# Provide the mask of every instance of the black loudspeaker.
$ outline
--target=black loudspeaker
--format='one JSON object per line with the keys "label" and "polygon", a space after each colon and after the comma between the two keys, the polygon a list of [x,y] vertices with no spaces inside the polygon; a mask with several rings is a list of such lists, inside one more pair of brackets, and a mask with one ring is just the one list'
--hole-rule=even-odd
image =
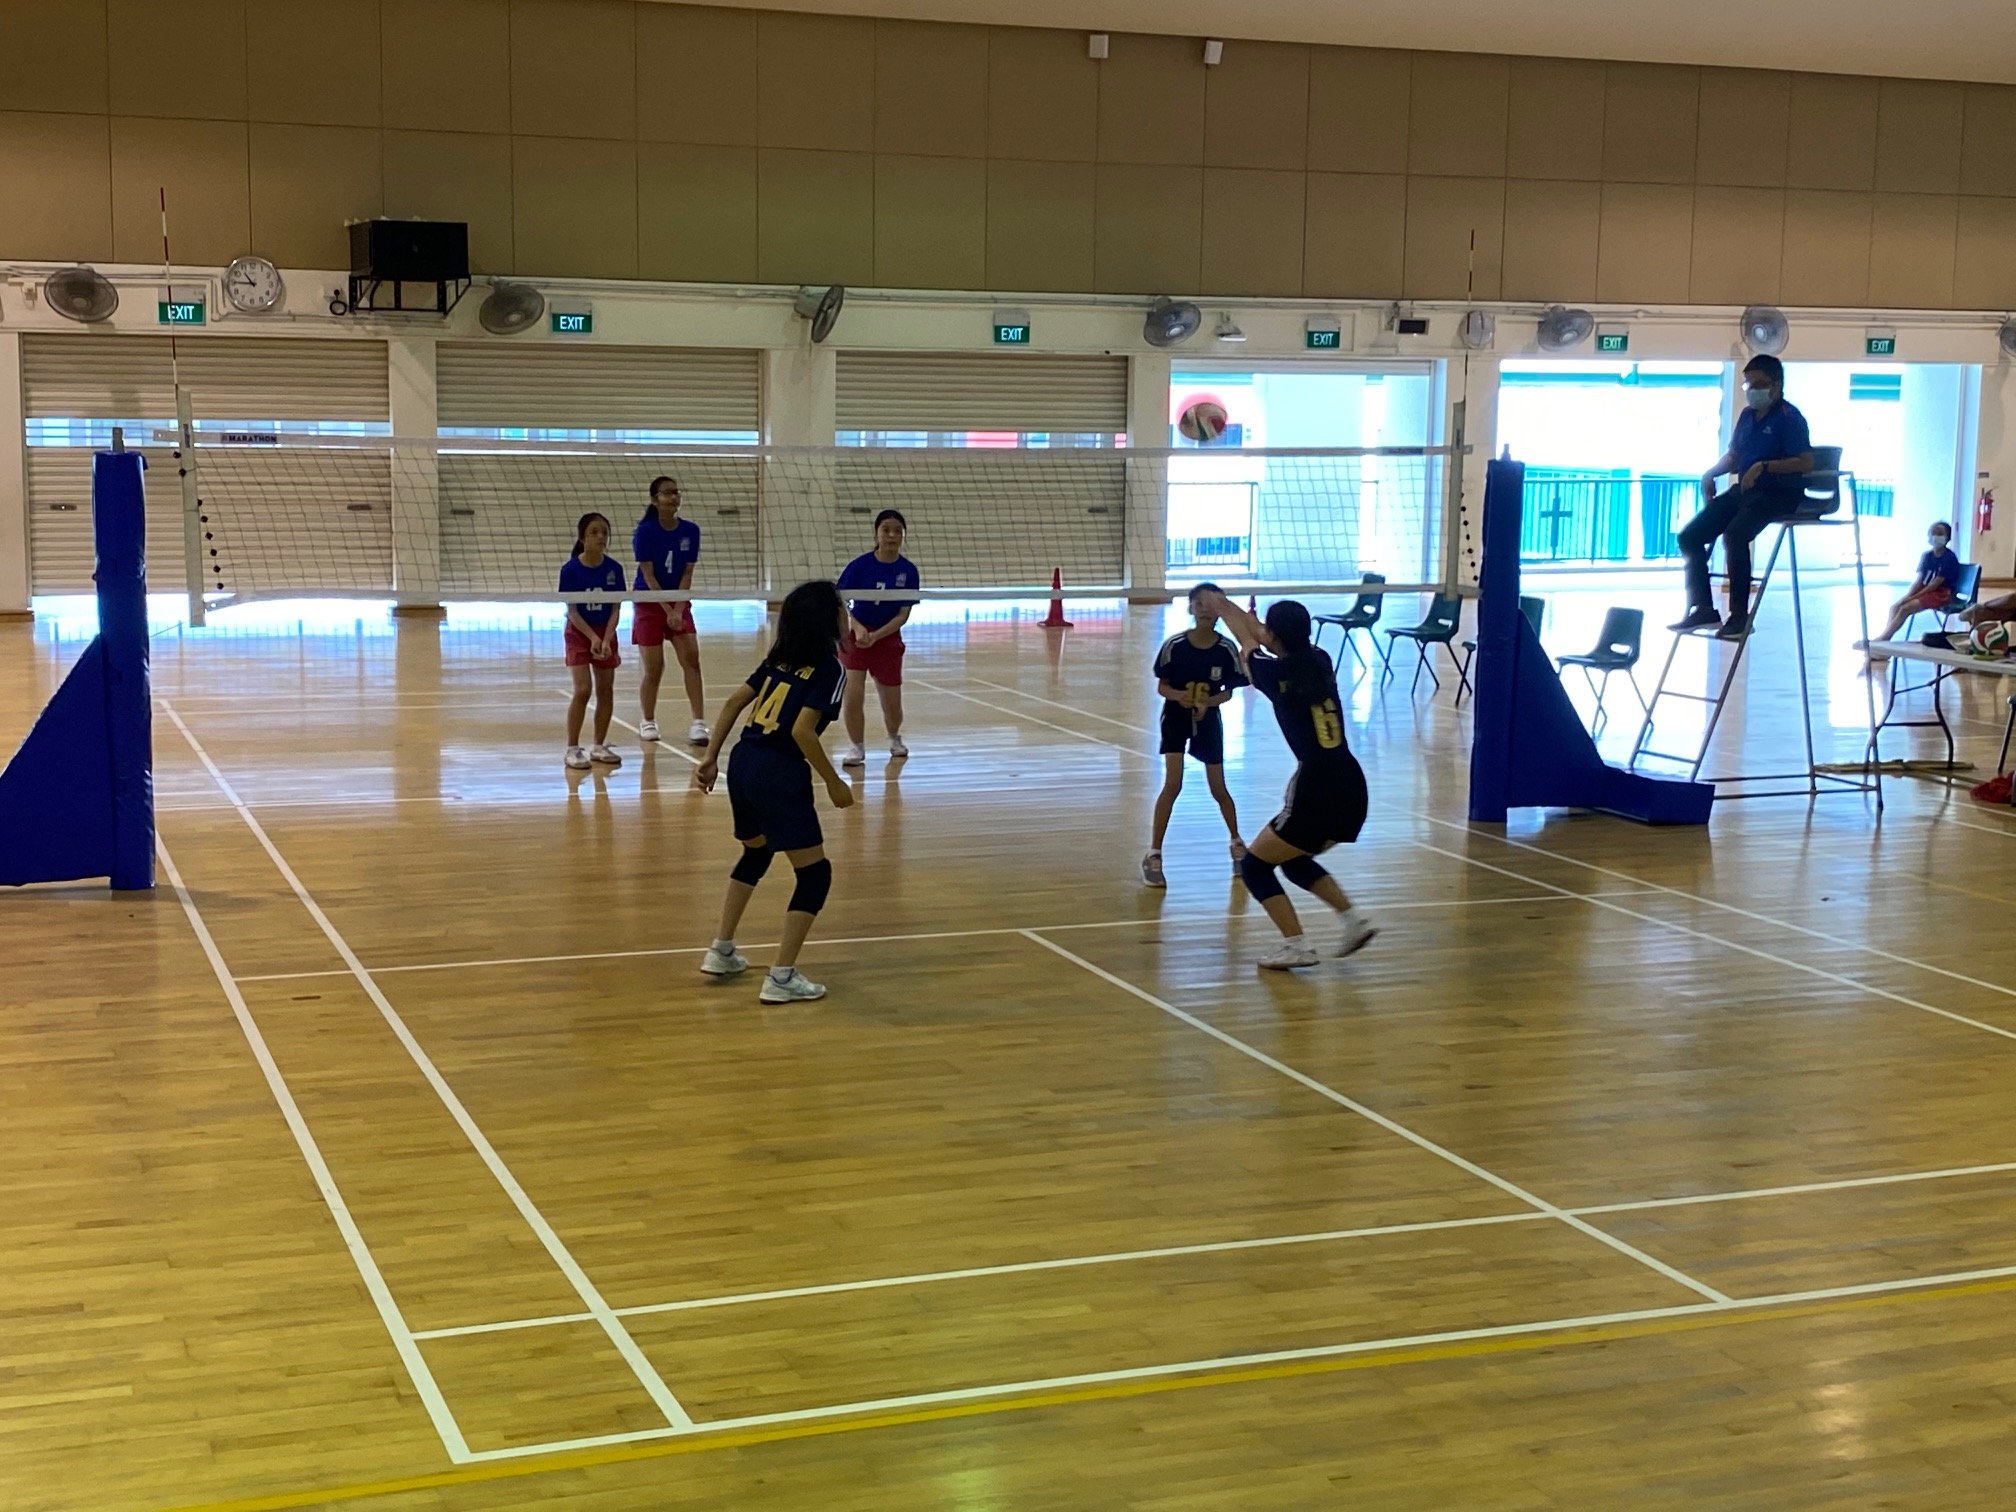
{"label": "black loudspeaker", "polygon": [[455,283],[470,278],[467,223],[388,219],[376,219],[349,224],[351,274],[353,278],[392,283]]}

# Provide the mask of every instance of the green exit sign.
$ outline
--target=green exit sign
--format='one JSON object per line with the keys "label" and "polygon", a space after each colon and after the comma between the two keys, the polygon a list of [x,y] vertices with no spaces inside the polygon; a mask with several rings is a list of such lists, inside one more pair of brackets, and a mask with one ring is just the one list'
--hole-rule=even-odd
{"label": "green exit sign", "polygon": [[1865,352],[1868,357],[1894,357],[1897,352],[1897,339],[1894,333],[1869,334],[1865,340]]}
{"label": "green exit sign", "polygon": [[1305,347],[1310,350],[1341,350],[1341,329],[1310,328],[1305,330]]}
{"label": "green exit sign", "polygon": [[999,345],[1030,345],[1032,338],[1032,327],[1028,322],[1014,323],[997,323],[993,327],[993,341]]}
{"label": "green exit sign", "polygon": [[200,326],[206,323],[205,303],[201,300],[164,300],[157,303],[158,324],[173,326]]}
{"label": "green exit sign", "polygon": [[551,315],[550,328],[552,333],[558,335],[588,335],[593,333],[593,316],[591,311],[569,312],[553,311]]}
{"label": "green exit sign", "polygon": [[1629,332],[1615,331],[1613,332],[1599,332],[1596,339],[1596,350],[1603,354],[1623,354],[1629,351]]}

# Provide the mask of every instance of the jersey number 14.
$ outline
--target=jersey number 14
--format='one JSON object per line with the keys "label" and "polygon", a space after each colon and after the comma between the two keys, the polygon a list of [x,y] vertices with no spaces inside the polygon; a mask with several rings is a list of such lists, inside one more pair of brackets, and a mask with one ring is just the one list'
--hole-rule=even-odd
{"label": "jersey number 14", "polygon": [[750,718],[751,723],[766,734],[775,734],[790,690],[790,684],[771,678],[766,680],[756,699]]}

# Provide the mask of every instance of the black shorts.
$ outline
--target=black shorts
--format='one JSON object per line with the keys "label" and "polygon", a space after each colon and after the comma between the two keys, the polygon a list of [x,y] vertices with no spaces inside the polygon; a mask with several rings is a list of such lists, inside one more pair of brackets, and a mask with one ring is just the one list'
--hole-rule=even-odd
{"label": "black shorts", "polygon": [[1363,772],[1355,757],[1344,751],[1341,760],[1320,767],[1300,766],[1289,784],[1282,809],[1271,822],[1271,828],[1287,844],[1310,854],[1320,853],[1334,844],[1355,842],[1367,817],[1368,793]]}
{"label": "black shorts", "polygon": [[735,837],[744,842],[761,838],[775,851],[793,851],[823,845],[823,835],[813,797],[812,773],[807,761],[761,746],[737,742],[730,756],[727,779]]}
{"label": "black shorts", "polygon": [[1172,702],[1165,702],[1160,729],[1160,753],[1167,754],[1187,752],[1207,766],[1222,765],[1224,757],[1224,732],[1221,711],[1215,707],[1205,712],[1202,719],[1195,718],[1192,711]]}

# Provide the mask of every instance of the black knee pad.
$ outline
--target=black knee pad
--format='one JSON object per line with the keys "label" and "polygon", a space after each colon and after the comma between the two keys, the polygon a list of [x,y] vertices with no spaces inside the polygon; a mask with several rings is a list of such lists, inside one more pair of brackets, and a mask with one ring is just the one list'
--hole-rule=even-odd
{"label": "black knee pad", "polygon": [[796,883],[787,911],[816,914],[820,912],[829,894],[832,881],[832,867],[829,859],[822,859],[796,870]]}
{"label": "black knee pad", "polygon": [[775,855],[774,850],[767,846],[745,847],[741,856],[731,870],[731,880],[753,887],[757,885],[765,874]]}
{"label": "black knee pad", "polygon": [[1276,872],[1275,865],[1261,860],[1249,851],[1240,861],[1239,868],[1241,876],[1250,894],[1258,901],[1264,904],[1268,899],[1282,895],[1284,890]]}
{"label": "black knee pad", "polygon": [[1320,882],[1329,876],[1327,870],[1317,862],[1313,856],[1299,856],[1281,864],[1279,873],[1290,882],[1306,891],[1313,891]]}

